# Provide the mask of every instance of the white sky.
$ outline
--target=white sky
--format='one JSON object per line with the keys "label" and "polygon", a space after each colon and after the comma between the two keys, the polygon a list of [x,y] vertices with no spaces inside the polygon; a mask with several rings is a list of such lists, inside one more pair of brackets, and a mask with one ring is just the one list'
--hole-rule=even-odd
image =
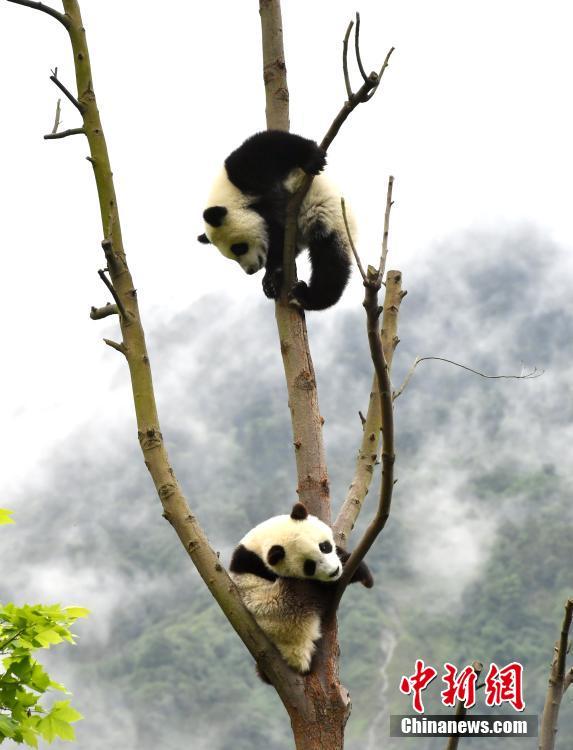
{"label": "white sky", "polygon": [[[390,264],[411,275],[423,257],[439,272],[435,242],[469,226],[500,229],[526,220],[569,248],[573,243],[571,212],[572,138],[571,79],[573,74],[572,13],[568,0],[403,0],[399,1],[282,0],[293,131],[320,140],[345,97],[339,57],[345,28],[355,9],[362,11],[362,56],[367,69],[378,68],[391,44],[397,47],[377,98],[353,114],[330,149],[329,170],[355,209],[359,224],[363,258],[377,257],[387,174],[396,176]],[[222,159],[248,135],[265,126],[259,23],[256,0],[213,0],[209,2],[85,0],[81,3],[91,51],[95,88],[112,159],[127,250],[148,331],[154,320],[167,320],[206,292],[224,289],[249,298],[262,294],[259,275],[249,279],[214,250],[197,244],[204,195]],[[2,219],[2,367],[0,373],[3,425],[0,448],[4,460],[0,505],[10,507],[9,493],[52,444],[83,420],[108,412],[111,424],[132,407],[124,398],[106,401],[120,362],[117,355],[100,343],[102,335],[113,335],[113,323],[89,321],[89,307],[109,299],[95,271],[102,266],[99,220],[87,145],[82,137],[44,143],[41,136],[52,129],[57,92],[49,80],[50,68],[57,66],[61,80],[73,87],[70,46],[64,28],[46,15],[0,0],[0,69],[2,73],[2,115],[0,119],[0,200]],[[76,110],[63,100],[63,129],[80,125]],[[350,289],[343,304],[360,304]]]}

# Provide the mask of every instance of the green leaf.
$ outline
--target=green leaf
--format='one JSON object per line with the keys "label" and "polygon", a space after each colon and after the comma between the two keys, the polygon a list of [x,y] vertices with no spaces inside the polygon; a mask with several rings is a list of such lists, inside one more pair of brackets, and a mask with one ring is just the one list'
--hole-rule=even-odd
{"label": "green leaf", "polygon": [[53,712],[50,712],[50,714],[39,721],[37,725],[38,731],[46,741],[51,742],[58,737],[64,740],[73,740],[75,737],[74,729],[65,721],[57,718],[53,716]]}
{"label": "green leaf", "polygon": [[90,612],[90,610],[86,608],[77,606],[70,606],[64,608],[64,612],[69,616],[75,618],[80,618],[87,617]]}
{"label": "green leaf", "polygon": [[43,646],[47,648],[51,645],[63,642],[62,636],[52,629],[47,629],[35,635],[35,640],[39,642]]}
{"label": "green leaf", "polygon": [[34,748],[38,747],[37,735],[34,729],[30,728],[22,727],[21,726],[20,731],[23,741],[28,745]]}
{"label": "green leaf", "polygon": [[10,738],[14,736],[17,729],[17,723],[10,718],[4,715],[0,715],[0,738]]}
{"label": "green leaf", "polygon": [[54,703],[50,715],[60,720],[70,723],[83,719],[83,715],[80,713],[70,705],[70,701],[59,701]]}
{"label": "green leaf", "polygon": [[12,511],[6,509],[0,508],[0,525],[14,524],[13,523],[15,522],[9,517],[12,513]]}

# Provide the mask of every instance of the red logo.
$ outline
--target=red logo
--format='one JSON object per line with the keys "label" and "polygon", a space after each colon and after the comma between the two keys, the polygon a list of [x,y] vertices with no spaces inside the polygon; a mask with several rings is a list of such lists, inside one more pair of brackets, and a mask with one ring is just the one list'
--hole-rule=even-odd
{"label": "red logo", "polygon": [[424,710],[421,693],[437,675],[437,671],[431,666],[424,668],[424,664],[423,660],[416,660],[415,671],[413,675],[409,676],[403,676],[400,685],[400,691],[404,694],[408,695],[413,691],[413,707],[416,712],[423,714]]}
{"label": "red logo", "polygon": [[512,662],[501,669],[494,663],[491,664],[485,679],[485,684],[486,706],[499,706],[506,702],[510,703],[516,711],[523,711],[525,707],[523,696],[523,666],[517,662]]}
{"label": "red logo", "polygon": [[[482,685],[477,686],[478,675],[472,666],[465,666],[460,672],[452,663],[445,662],[442,680],[447,687],[440,692],[442,705],[453,708],[457,702],[462,702],[468,710],[476,704],[476,693],[479,688],[484,687],[486,705],[490,707],[508,703],[517,711],[523,711],[525,707],[523,696],[523,666],[517,662],[513,662],[501,668],[492,662]],[[412,696],[412,707],[418,713],[425,713],[421,694],[435,678],[438,673],[434,667],[425,665],[423,660],[419,659],[415,661],[415,672],[411,675],[402,677],[399,687],[401,693]]]}

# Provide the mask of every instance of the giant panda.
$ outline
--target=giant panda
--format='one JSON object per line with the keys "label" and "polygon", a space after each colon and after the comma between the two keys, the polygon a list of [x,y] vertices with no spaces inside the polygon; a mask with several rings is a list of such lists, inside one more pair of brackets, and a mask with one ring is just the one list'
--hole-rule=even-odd
{"label": "giant panda", "polygon": [[[204,212],[205,232],[197,237],[200,242],[215,245],[224,256],[237,261],[247,274],[253,274],[265,267],[263,290],[267,297],[277,299],[281,292],[283,275],[283,250],[288,196],[300,187],[305,174],[317,175],[304,199],[298,216],[297,255],[308,246],[312,270],[309,284],[299,280],[289,292],[291,302],[306,310],[323,310],[339,301],[348,281],[351,267],[351,250],[342,212],[340,192],[320,173],[326,164],[326,153],[314,141],[283,131],[269,130],[253,135],[227,157],[223,169],[214,182]],[[351,212],[347,208],[347,219],[354,240],[355,226]]]}
{"label": "giant panda", "polygon": [[[293,669],[302,674],[309,673],[316,642],[321,638],[321,619],[349,553],[336,546],[331,528],[315,516],[309,514],[303,503],[296,503],[290,514],[275,516],[257,525],[243,537],[233,553],[230,568],[231,577],[238,588],[244,603],[262,629],[276,646],[285,660]],[[360,581],[367,588],[373,587],[373,578],[366,564],[362,562],[350,582]],[[263,673],[259,671],[261,678],[267,681]]]}

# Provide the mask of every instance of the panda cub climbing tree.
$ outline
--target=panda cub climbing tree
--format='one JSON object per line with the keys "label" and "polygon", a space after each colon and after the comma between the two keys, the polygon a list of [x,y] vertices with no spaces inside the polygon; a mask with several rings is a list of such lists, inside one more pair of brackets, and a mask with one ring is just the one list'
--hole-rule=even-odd
{"label": "panda cub climbing tree", "polygon": [[[238,588],[245,605],[291,667],[302,674],[309,673],[316,642],[321,638],[321,620],[350,553],[335,545],[331,528],[315,516],[309,514],[303,503],[295,503],[290,515],[275,516],[257,525],[243,537],[233,554],[230,566],[231,576]],[[350,582],[360,582],[367,588],[373,587],[373,578],[365,563],[361,562]]]}
{"label": "panda cub climbing tree", "polygon": [[[283,249],[288,197],[300,187],[305,174],[316,175],[299,211],[296,255],[308,247],[312,269],[310,282],[298,281],[289,292],[291,302],[307,310],[325,309],[339,300],[348,282],[351,266],[351,253],[340,202],[341,194],[321,173],[326,163],[326,153],[313,141],[284,131],[268,130],[251,136],[225,160],[223,169],[213,184],[207,207],[203,213],[206,231],[197,238],[200,242],[215,245],[224,256],[238,262],[247,274],[253,274],[265,267],[263,289],[267,297],[276,299],[280,295],[283,277]],[[353,238],[356,233],[352,216],[347,208],[347,217]]]}

